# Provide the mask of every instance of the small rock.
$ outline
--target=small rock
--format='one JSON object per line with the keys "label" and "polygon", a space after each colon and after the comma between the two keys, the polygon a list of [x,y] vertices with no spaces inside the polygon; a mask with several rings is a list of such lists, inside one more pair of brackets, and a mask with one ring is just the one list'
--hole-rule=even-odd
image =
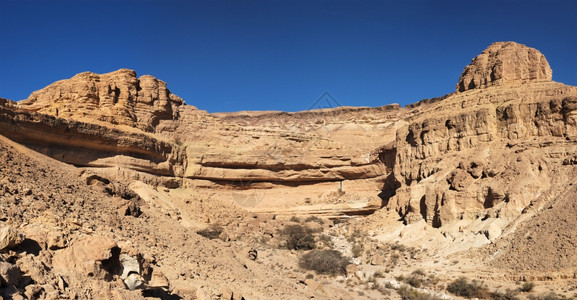
{"label": "small rock", "polygon": [[502,234],[502,230],[497,224],[493,223],[491,223],[483,232],[484,235],[492,242],[493,242]]}
{"label": "small rock", "polygon": [[68,286],[61,276],[58,276],[58,287],[60,291],[64,291],[67,286]]}
{"label": "small rock", "polygon": [[258,253],[256,249],[253,249],[249,250],[248,254],[248,258],[254,261],[256,261],[257,257],[258,257]]}
{"label": "small rock", "polygon": [[306,278],[305,283],[311,290],[315,291],[324,292],[324,285],[320,282],[316,281],[312,279],[307,279]]}
{"label": "small rock", "polygon": [[18,231],[11,226],[5,226],[1,228],[0,229],[0,251],[6,250],[11,248],[19,244],[25,239],[25,235],[22,233]]}
{"label": "small rock", "polygon": [[375,254],[371,259],[371,265],[384,265],[385,263],[385,257],[379,254]]}
{"label": "small rock", "polygon": [[134,290],[134,289],[142,287],[144,283],[144,279],[138,274],[134,273],[131,273],[125,280],[124,278],[124,282],[129,290]]}
{"label": "small rock", "polygon": [[137,258],[132,257],[129,255],[122,253],[119,258],[122,269],[121,279],[127,279],[130,275],[134,273],[136,274],[140,274],[140,264]]}
{"label": "small rock", "polygon": [[59,232],[50,232],[47,239],[47,245],[50,250],[55,250],[64,248],[67,246],[67,242],[64,236]]}
{"label": "small rock", "polygon": [[359,271],[359,269],[357,265],[353,264],[350,264],[346,266],[346,271],[347,277],[353,276],[355,274]]}
{"label": "small rock", "polygon": [[168,279],[167,278],[159,269],[155,268],[154,268],[151,275],[151,279],[149,283],[148,282],[148,286],[153,287],[164,287],[168,288],[170,284]]}
{"label": "small rock", "polygon": [[39,292],[42,291],[42,287],[39,285],[36,284],[26,285],[24,295],[29,299],[36,299]]}
{"label": "small rock", "polygon": [[221,291],[221,297],[219,298],[228,300],[230,299],[234,299],[234,292],[228,287],[223,287]]}

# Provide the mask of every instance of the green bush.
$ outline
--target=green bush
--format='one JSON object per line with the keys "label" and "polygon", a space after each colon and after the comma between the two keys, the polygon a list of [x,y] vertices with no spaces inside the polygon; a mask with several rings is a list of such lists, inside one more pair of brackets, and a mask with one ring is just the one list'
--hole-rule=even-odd
{"label": "green bush", "polygon": [[479,283],[474,279],[470,284],[467,279],[462,277],[450,283],[447,287],[447,291],[456,295],[468,298],[490,298],[490,293],[487,287]]}
{"label": "green bush", "polygon": [[331,275],[342,274],[346,275],[346,267],[350,262],[348,258],[342,256],[341,252],[334,250],[314,250],[309,252],[302,256],[299,260],[299,266],[304,269],[313,270],[320,274],[327,274]]}
{"label": "green bush", "polygon": [[297,216],[293,216],[289,219],[291,222],[300,223],[300,218],[296,217]]}
{"label": "green bush", "polygon": [[314,237],[311,232],[304,227],[300,225],[288,225],[280,232],[285,238],[285,245],[287,249],[292,250],[309,250],[314,249],[315,245]]}

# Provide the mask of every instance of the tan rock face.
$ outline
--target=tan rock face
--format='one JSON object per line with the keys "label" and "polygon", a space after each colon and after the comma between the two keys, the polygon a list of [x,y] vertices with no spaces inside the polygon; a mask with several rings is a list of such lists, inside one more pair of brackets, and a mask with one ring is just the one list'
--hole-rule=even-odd
{"label": "tan rock face", "polygon": [[6,250],[11,248],[22,242],[25,238],[24,234],[21,233],[12,227],[10,226],[3,226],[1,227],[0,228],[0,251]]}
{"label": "tan rock face", "polygon": [[66,275],[70,272],[75,272],[86,276],[100,278],[105,278],[109,272],[103,264],[106,261],[112,258],[113,254],[113,249],[116,248],[120,251],[115,241],[109,238],[101,236],[88,236],[74,243],[70,247],[54,252],[53,265],[54,271],[58,274]]}
{"label": "tan rock face", "polygon": [[473,60],[464,70],[455,89],[460,92],[472,89],[504,84],[511,82],[546,81],[552,81],[552,71],[545,57],[538,50],[513,42],[496,42],[491,45]]}
{"label": "tan rock face", "polygon": [[[574,277],[577,261],[575,249],[577,214],[575,179],[577,174],[577,88],[549,81],[547,68],[533,77],[534,63],[504,68],[507,54],[510,58],[530,57],[528,48],[509,43],[497,43],[470,66],[468,89],[403,108],[396,105],[373,108],[339,108],[296,113],[252,112],[209,114],[187,105],[165,106],[165,102],[174,104],[162,83],[146,75],[137,80],[132,71],[113,72],[114,76],[85,73],[50,86],[22,104],[0,98],[0,200],[0,220],[26,233],[26,239],[13,230],[0,235],[0,285],[16,297],[23,293],[29,298],[139,299],[145,296],[170,298],[169,292],[183,298],[272,298],[279,299],[348,297],[346,285],[321,285],[322,277],[306,280],[302,271],[293,272],[296,255],[270,248],[281,227],[292,222],[288,215],[344,216],[377,213],[346,224],[303,219],[299,223],[316,231],[332,229],[336,249],[346,249],[345,236],[359,229],[368,233],[354,242],[364,247],[360,261],[394,269],[392,275],[407,275],[413,261],[400,247],[375,244],[374,239],[396,240],[434,251],[419,251],[420,255],[451,253],[485,245],[491,251],[469,266],[472,271],[440,261],[425,266],[439,265],[448,280],[464,273],[511,280],[511,270],[537,270],[540,277],[526,277],[522,280],[551,280],[543,273],[566,269],[570,279]],[[214,242],[196,233],[207,224],[221,224],[225,230]],[[478,270],[478,263],[489,259],[508,276]],[[350,280],[368,283],[370,273],[360,264]],[[393,267],[392,254],[403,254],[406,261]],[[255,246],[258,237],[269,246]],[[37,151],[69,164],[53,161]],[[57,86],[68,92],[57,95]],[[516,46],[520,53],[509,51]]]}
{"label": "tan rock face", "polygon": [[[295,113],[273,112],[246,112],[223,114],[209,114],[186,105],[166,89],[166,84],[150,76],[137,77],[134,71],[122,70],[106,74],[82,73],[68,80],[60,81],[32,94],[29,99],[17,104],[6,100],[0,105],[0,132],[60,160],[77,165],[101,169],[101,175],[124,180],[137,180],[174,187],[191,187],[212,194],[214,189],[228,191],[218,196],[256,211],[278,212],[292,206],[309,211],[326,212],[322,205],[338,203],[338,208],[361,211],[363,207],[379,207],[379,200],[389,208],[398,211],[408,223],[423,220],[437,227],[462,218],[473,218],[480,214],[501,215],[514,214],[530,203],[532,195],[547,191],[552,183],[541,162],[551,157],[568,159],[565,154],[556,153],[568,137],[577,135],[576,88],[551,82],[551,70],[544,56],[537,50],[512,42],[498,42],[487,48],[466,67],[457,85],[457,93],[402,108],[397,105],[369,108],[346,107]],[[527,144],[548,150],[538,154],[526,153],[522,145]],[[148,132],[117,126],[128,125]],[[253,189],[265,190],[256,194]]]}
{"label": "tan rock face", "polygon": [[66,118],[97,120],[114,124],[127,125],[151,132],[160,120],[178,118],[178,107],[184,104],[182,99],[171,93],[166,87],[166,83],[148,75],[137,78],[134,70],[120,69],[120,70],[100,75],[95,73],[87,72],[81,73],[67,80],[61,80],[31,94],[28,99],[19,103],[21,107],[46,114]]}

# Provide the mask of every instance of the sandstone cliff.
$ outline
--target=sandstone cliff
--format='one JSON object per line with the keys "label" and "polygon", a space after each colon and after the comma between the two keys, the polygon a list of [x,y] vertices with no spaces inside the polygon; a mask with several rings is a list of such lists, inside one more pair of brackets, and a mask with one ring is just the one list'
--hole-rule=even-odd
{"label": "sandstone cliff", "polygon": [[[576,88],[551,81],[551,68],[540,51],[512,42],[497,42],[487,48],[465,68],[459,80],[456,93],[418,103],[404,108],[394,105],[377,108],[341,108],[293,113],[278,112],[211,114],[197,110],[169,92],[165,83],[150,76],[137,77],[134,71],[124,69],[102,75],[86,72],[58,82],[32,94],[27,100],[18,103],[2,102],[3,133],[44,153],[69,163],[98,169],[107,176],[170,186],[193,187],[210,194],[214,189],[228,191],[221,196],[241,203],[250,209],[276,212],[298,210],[327,211],[319,206],[341,203],[375,209],[383,205],[398,212],[406,223],[422,220],[435,227],[441,227],[459,220],[500,217],[498,226],[502,229],[540,195],[547,194],[566,182],[550,174],[561,172],[558,166],[574,152]],[[255,190],[267,191],[257,197]]]}
{"label": "sandstone cliff", "polygon": [[[85,72],[32,93],[28,99],[17,103],[0,97],[0,142],[3,176],[0,180],[0,222],[24,229],[28,240],[12,227],[2,227],[0,281],[2,295],[56,295],[73,298],[125,298],[216,297],[267,296],[282,299],[360,296],[348,283],[378,281],[375,269],[385,267],[385,256],[392,260],[386,267],[396,278],[415,266],[415,256],[430,256],[425,268],[446,276],[441,286],[460,275],[487,279],[530,280],[575,279],[577,264],[575,245],[577,156],[577,88],[552,81],[549,63],[539,51],[513,42],[499,42],[489,46],[465,68],[453,93],[403,107],[394,104],[376,108],[346,107],[292,113],[278,112],[246,112],[211,114],[188,105],[167,90],[165,82],[124,69],[102,75]],[[326,225],[307,219],[302,224],[322,230],[332,227],[330,243],[345,254],[361,249],[357,262],[370,261],[373,277],[358,271],[324,291],[321,284],[287,270],[296,268],[296,254],[264,246],[277,239],[282,225],[295,224],[292,215],[325,216]],[[217,241],[205,240],[195,231],[209,224],[223,226]],[[349,226],[328,220],[349,215],[370,215]],[[455,255],[472,260],[469,265],[454,265]],[[403,254],[404,245],[383,243],[399,242],[419,249]],[[256,244],[266,253],[256,261]]]}
{"label": "sandstone cliff", "polygon": [[184,104],[183,100],[169,91],[166,87],[166,83],[148,75],[137,78],[135,70],[121,69],[114,72],[99,75],[91,72],[83,72],[67,80],[62,80],[54,83],[41,90],[34,92],[25,100],[18,103],[19,106],[27,110],[64,118],[71,118],[79,120],[96,120],[106,122],[111,124],[126,125],[138,128],[145,131],[153,131],[160,120],[169,119],[176,119],[178,115],[178,107]]}
{"label": "sandstone cliff", "polygon": [[496,42],[488,47],[467,66],[463,72],[457,84],[457,91],[461,92],[472,89],[517,82],[526,83],[540,81],[551,81],[552,77],[552,71],[545,57],[538,50],[513,42]]}

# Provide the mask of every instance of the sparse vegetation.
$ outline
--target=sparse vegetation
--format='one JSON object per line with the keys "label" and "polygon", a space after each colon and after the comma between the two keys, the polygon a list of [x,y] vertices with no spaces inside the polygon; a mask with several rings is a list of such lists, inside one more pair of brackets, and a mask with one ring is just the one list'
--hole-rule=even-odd
{"label": "sparse vegetation", "polygon": [[411,286],[416,288],[429,286],[437,284],[438,280],[434,275],[427,276],[427,275],[423,270],[419,269],[414,271],[409,275],[405,277],[401,275],[397,277],[397,280],[402,281],[403,281]]}
{"label": "sparse vegetation", "polygon": [[[528,295],[528,299],[533,300],[563,300],[568,299],[568,298],[556,294],[552,292],[551,292],[547,294],[535,295]],[[574,298],[569,298],[572,299]]]}
{"label": "sparse vegetation", "polygon": [[531,292],[533,289],[535,285],[533,282],[525,282],[519,289],[520,292]]}
{"label": "sparse vegetation", "polygon": [[333,224],[337,225],[338,224],[346,224],[350,221],[349,220],[348,218],[338,218],[340,219],[335,219],[333,220]]}
{"label": "sparse vegetation", "polygon": [[390,295],[392,287],[388,287],[381,285],[377,283],[375,283],[372,288],[378,291],[382,294],[386,296]]}
{"label": "sparse vegetation", "polygon": [[300,223],[300,218],[299,218],[296,216],[292,216],[289,220],[289,221],[297,223]]}
{"label": "sparse vegetation", "polygon": [[404,285],[397,289],[397,293],[400,295],[403,300],[434,300],[441,299],[431,294],[430,294],[422,292],[405,285]]}
{"label": "sparse vegetation", "polygon": [[519,299],[516,295],[518,294],[518,290],[505,289],[507,290],[505,292],[495,291],[492,293],[491,294],[491,299],[496,300],[519,300]]}
{"label": "sparse vegetation", "polygon": [[475,280],[469,283],[469,281],[464,277],[462,277],[450,283],[447,287],[447,291],[453,294],[464,297],[469,298],[488,298],[490,295],[488,288],[484,285]]}
{"label": "sparse vegetation", "polygon": [[325,234],[322,234],[318,236],[318,238],[319,242],[325,247],[329,249],[333,249],[334,248],[334,244],[331,237],[330,236]]}
{"label": "sparse vegetation", "polygon": [[288,225],[284,227],[281,233],[285,238],[285,247],[290,250],[310,250],[315,248],[315,243],[313,234],[309,230],[304,227],[300,225]]}
{"label": "sparse vegetation", "polygon": [[376,278],[383,278],[385,277],[382,271],[377,271],[372,275]]}
{"label": "sparse vegetation", "polygon": [[362,254],[363,248],[361,244],[359,243],[355,243],[352,248],[351,250],[353,255],[353,257],[357,258],[361,256]]}
{"label": "sparse vegetation", "polygon": [[426,280],[425,276],[426,276],[424,272],[421,270],[415,270],[407,277],[406,277],[404,281],[411,286],[416,288],[421,287]]}
{"label": "sparse vegetation", "polygon": [[316,216],[310,216],[305,219],[305,222],[316,222],[320,224],[320,225],[324,225],[324,220]]}
{"label": "sparse vegetation", "polygon": [[402,252],[406,251],[407,247],[403,245],[397,242],[391,246],[391,250],[399,250],[397,251]]}
{"label": "sparse vegetation", "polygon": [[206,238],[213,239],[219,238],[219,237],[225,229],[223,227],[217,224],[213,224],[208,227],[204,229],[197,231],[197,235],[198,234]]}
{"label": "sparse vegetation", "polygon": [[355,243],[356,241],[362,237],[362,234],[360,230],[359,229],[355,229],[351,235],[347,238],[347,241],[351,243]]}
{"label": "sparse vegetation", "polygon": [[342,274],[346,275],[346,266],[350,263],[349,259],[343,256],[340,251],[334,250],[314,250],[309,252],[302,256],[299,260],[299,266],[304,269],[313,270],[320,274],[327,274],[331,275]]}
{"label": "sparse vegetation", "polygon": [[389,264],[393,266],[397,264],[400,257],[398,254],[395,253],[391,255],[390,260],[391,258],[390,262],[391,263]]}

